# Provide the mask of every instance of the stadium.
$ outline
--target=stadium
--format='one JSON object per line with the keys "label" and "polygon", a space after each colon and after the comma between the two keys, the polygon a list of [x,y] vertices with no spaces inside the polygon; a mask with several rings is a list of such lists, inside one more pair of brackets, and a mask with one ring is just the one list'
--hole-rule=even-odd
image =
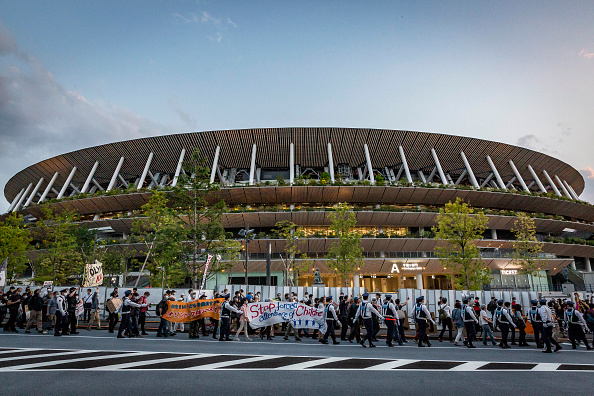
{"label": "stadium", "polygon": [[[31,222],[39,217],[43,206],[79,213],[81,226],[100,231],[100,237],[115,241],[120,247],[137,250],[139,258],[145,253],[143,246],[125,243],[134,219],[156,188],[167,192],[179,182],[183,161],[197,148],[209,161],[210,182],[220,185],[218,193],[230,210],[222,217],[225,228],[239,239],[241,229],[254,229],[256,238],[249,244],[249,284],[265,284],[268,266],[271,285],[285,285],[289,275],[279,258],[285,242],[269,235],[279,221],[288,220],[302,227],[307,237],[300,241],[304,253],[314,261],[327,287],[341,286],[341,278],[328,269],[326,256],[331,243],[328,215],[337,203],[348,203],[357,217],[357,229],[363,236],[364,263],[350,279],[351,285],[382,292],[403,288],[428,289],[451,289],[448,273],[433,251],[440,243],[430,233],[441,207],[458,197],[486,214],[489,228],[478,244],[482,257],[492,274],[491,290],[518,290],[553,291],[568,283],[577,290],[584,290],[594,283],[590,259],[594,254],[594,206],[578,199],[584,188],[584,179],[575,168],[551,156],[521,147],[473,138],[435,133],[393,130],[348,128],[271,128],[197,132],[136,139],[86,148],[56,156],[27,167],[12,177],[3,192],[10,205],[7,212],[20,212]],[[511,231],[518,212],[525,212],[534,218],[538,239],[544,243],[539,259],[539,277],[523,273],[511,258],[514,236]],[[217,284],[244,284],[244,266],[240,262],[231,270],[218,276]],[[311,286],[314,278],[313,268],[296,276],[299,286]]]}

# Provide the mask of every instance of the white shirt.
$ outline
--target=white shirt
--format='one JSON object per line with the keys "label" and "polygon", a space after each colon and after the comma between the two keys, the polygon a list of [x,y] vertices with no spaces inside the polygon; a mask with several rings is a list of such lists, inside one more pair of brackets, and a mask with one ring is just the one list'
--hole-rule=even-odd
{"label": "white shirt", "polygon": [[479,324],[482,326],[483,325],[488,325],[489,323],[488,319],[490,319],[486,310],[481,310],[480,315],[480,320]]}
{"label": "white shirt", "polygon": [[64,296],[60,295],[58,295],[56,301],[57,299],[57,307],[60,312],[62,315],[66,315],[66,311],[65,302]]}
{"label": "white shirt", "polygon": [[360,316],[364,319],[369,319],[372,317],[372,313],[375,313],[382,321],[384,318],[375,308],[371,303],[366,300],[364,300],[359,307],[355,316],[354,320],[356,321],[359,316]]}
{"label": "white shirt", "polygon": [[552,312],[548,306],[544,305],[540,307],[539,307],[538,311],[540,315],[543,322],[543,326],[546,327],[554,327],[553,317]]}
{"label": "white shirt", "polygon": [[479,322],[477,319],[473,309],[470,306],[466,305],[465,306],[465,312],[469,314],[471,319],[469,320],[466,319],[466,316],[463,317],[464,322],[468,322],[475,321],[476,323],[480,323]]}
{"label": "white shirt", "polygon": [[[223,318],[222,312],[223,308],[227,308],[227,309],[236,313],[241,314],[242,312],[242,311],[237,309],[233,306],[227,301],[224,301],[222,305],[221,306],[221,315]],[[226,317],[228,316],[223,316]]]}
{"label": "white shirt", "polygon": [[[505,316],[509,325],[515,327],[516,327],[512,319],[509,314],[508,309],[502,307],[501,312],[501,316]],[[494,315],[494,325],[496,325],[497,321],[497,315]],[[498,310],[494,311],[497,312],[497,311]]]}
{"label": "white shirt", "polygon": [[416,318],[416,309],[417,307],[415,305],[415,322],[417,319],[419,320],[423,320],[425,319],[431,321],[434,325],[435,323],[431,317],[430,313],[425,304],[421,304],[421,305],[420,309],[425,313],[426,317],[424,318],[419,317],[419,318]]}
{"label": "white shirt", "polygon": [[386,312],[384,312],[384,315],[389,316],[393,316],[391,317],[397,319],[397,311],[394,304],[390,301],[389,303],[388,301]]}
{"label": "white shirt", "polygon": [[324,310],[324,319],[327,320],[331,320],[333,319],[327,317],[330,316],[327,314],[331,313],[334,319],[334,320],[338,321],[339,320],[336,314],[336,312],[332,303],[330,303],[328,307],[328,311]]}
{"label": "white shirt", "polygon": [[[581,324],[587,328],[588,328],[588,324],[587,323],[584,319],[582,314],[578,311],[574,309],[572,309],[573,311],[573,315],[575,315],[578,319],[578,323]],[[568,324],[570,323],[575,324],[575,322],[570,322],[569,320],[569,316],[567,311],[565,311],[564,316],[564,321]]]}
{"label": "white shirt", "polygon": [[440,307],[440,309],[443,309],[447,317],[447,318],[451,318],[451,309],[449,305],[445,304],[441,304]]}

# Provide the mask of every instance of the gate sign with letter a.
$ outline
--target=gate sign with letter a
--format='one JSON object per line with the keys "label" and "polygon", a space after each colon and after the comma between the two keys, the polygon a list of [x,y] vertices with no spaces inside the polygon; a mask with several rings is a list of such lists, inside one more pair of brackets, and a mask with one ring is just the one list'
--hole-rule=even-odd
{"label": "gate sign with letter a", "polygon": [[85,273],[85,279],[83,287],[88,287],[99,286],[103,284],[103,277],[102,264],[95,259],[95,263],[91,264],[86,264]]}

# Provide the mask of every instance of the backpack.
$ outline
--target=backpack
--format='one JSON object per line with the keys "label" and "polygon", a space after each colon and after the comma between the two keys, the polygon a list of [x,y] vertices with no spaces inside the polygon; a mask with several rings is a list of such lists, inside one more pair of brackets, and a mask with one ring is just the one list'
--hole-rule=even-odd
{"label": "backpack", "polygon": [[594,325],[594,315],[593,315],[589,312],[587,312],[586,315],[586,322],[591,325]]}
{"label": "backpack", "polygon": [[158,316],[160,315],[160,316],[164,315],[167,311],[168,310],[168,306],[167,301],[163,300],[158,303],[158,304],[155,311]]}
{"label": "backpack", "polygon": [[445,321],[447,319],[447,315],[444,309],[440,307],[439,312],[438,310],[439,315],[439,319],[443,321]]}
{"label": "backpack", "polygon": [[462,312],[461,309],[455,308],[452,313],[452,317],[454,324],[460,325],[463,324]]}

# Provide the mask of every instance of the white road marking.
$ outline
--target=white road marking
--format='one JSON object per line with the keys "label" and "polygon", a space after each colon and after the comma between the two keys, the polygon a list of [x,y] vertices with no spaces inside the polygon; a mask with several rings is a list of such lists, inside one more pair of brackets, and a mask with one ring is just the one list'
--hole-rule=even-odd
{"label": "white road marking", "polygon": [[33,358],[40,358],[54,356],[69,355],[73,354],[84,353],[85,351],[82,352],[78,350],[72,351],[66,351],[50,353],[41,353],[43,350],[40,349],[38,354],[28,355],[17,356],[11,357],[0,358],[0,362],[6,361],[19,360]]}
{"label": "white road marking", "polygon": [[489,363],[490,362],[484,361],[470,361],[472,362],[467,362],[452,368],[446,371],[473,371]]}
{"label": "white road marking", "polygon": [[226,366],[260,361],[279,357],[275,355],[268,355],[266,356],[258,356],[236,360],[215,363],[204,365],[199,365],[182,369],[183,370],[212,370],[220,368],[224,368]]}
{"label": "white road marking", "polygon": [[330,357],[328,358],[323,358],[290,365],[283,366],[275,369],[280,370],[300,370],[329,363],[342,361],[350,359],[350,357]]}
{"label": "white road marking", "polygon": [[366,368],[364,369],[367,370],[371,370],[376,371],[391,370],[395,368],[407,365],[413,363],[418,362],[421,360],[403,359],[400,359],[384,363]]}
{"label": "white road marking", "polygon": [[[79,362],[91,360],[98,360],[138,355],[147,355],[155,352],[134,352],[136,353],[114,355],[112,354],[104,356],[97,356],[81,358],[67,359],[46,362],[42,362],[20,365],[3,368],[3,370],[14,371],[29,369],[34,369],[65,363]],[[81,353],[85,353],[98,352],[92,350],[82,350]]]}
{"label": "white road marking", "polygon": [[109,365],[93,368],[93,370],[106,371],[118,370],[120,369],[131,368],[140,370],[144,370],[143,366],[151,364],[160,363],[174,362],[182,360],[186,360],[203,357],[210,356],[207,354],[192,354],[184,356],[183,355],[169,358],[165,358],[146,360],[141,361],[137,362],[131,362],[119,364]]}
{"label": "white road marking", "polygon": [[561,364],[562,363],[540,363],[535,366],[535,367],[530,370],[532,371],[556,371]]}

